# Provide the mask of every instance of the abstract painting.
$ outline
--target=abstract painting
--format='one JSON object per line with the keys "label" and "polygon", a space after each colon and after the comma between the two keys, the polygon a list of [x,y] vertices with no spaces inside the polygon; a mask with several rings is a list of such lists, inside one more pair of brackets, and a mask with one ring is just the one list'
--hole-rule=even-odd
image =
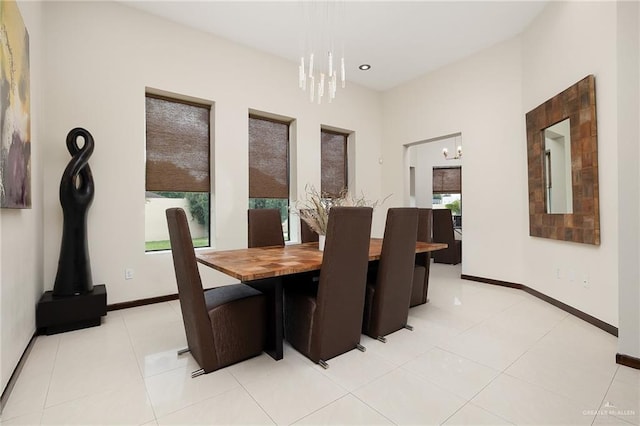
{"label": "abstract painting", "polygon": [[12,0],[0,0],[0,208],[31,208],[31,143],[30,120],[30,74],[29,51],[29,36],[16,2]]}

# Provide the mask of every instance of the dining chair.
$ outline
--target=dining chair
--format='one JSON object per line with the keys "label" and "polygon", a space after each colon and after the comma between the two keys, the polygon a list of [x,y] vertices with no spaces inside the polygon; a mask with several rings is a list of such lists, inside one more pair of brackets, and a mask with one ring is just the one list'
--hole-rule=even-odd
{"label": "dining chair", "polygon": [[[430,252],[418,253],[415,256],[412,291],[410,304],[410,308],[427,302],[431,256]],[[431,234],[432,232],[432,208],[420,208],[418,211],[417,241],[430,243],[432,240]]]}
{"label": "dining chair", "polygon": [[360,343],[372,216],[372,207],[333,207],[330,211],[325,245],[318,285],[303,275],[304,281],[289,282],[285,288],[285,337],[295,349],[324,368],[328,368],[327,360],[356,348],[365,351]]}
{"label": "dining chair", "polygon": [[301,241],[301,243],[312,242],[319,242],[319,235],[308,225],[306,221],[300,219]]}
{"label": "dining chair", "polygon": [[387,213],[381,254],[375,280],[368,280],[366,290],[365,305],[362,331],[369,336],[386,343],[385,336],[402,328],[413,329],[407,323],[412,290],[418,222],[418,208],[390,208]]}
{"label": "dining chair", "polygon": [[190,375],[196,377],[260,354],[264,348],[266,332],[266,304],[265,297],[261,292],[243,284],[229,285],[203,290],[201,279],[198,268],[185,212],[179,208],[171,208],[166,211],[173,260],[181,309],[188,347],[177,352],[180,355],[189,351],[201,368]]}
{"label": "dining chair", "polygon": [[435,251],[433,257],[435,263],[453,264],[454,265],[460,263],[462,259],[462,241],[455,239],[452,214],[450,209],[433,209],[433,242],[449,244],[446,249]]}
{"label": "dining chair", "polygon": [[285,246],[280,213],[280,210],[276,209],[248,209],[248,247]]}

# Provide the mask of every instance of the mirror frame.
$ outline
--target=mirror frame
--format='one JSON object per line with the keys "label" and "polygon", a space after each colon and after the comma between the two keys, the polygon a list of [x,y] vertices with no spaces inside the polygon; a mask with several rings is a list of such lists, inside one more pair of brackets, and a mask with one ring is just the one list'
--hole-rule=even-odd
{"label": "mirror frame", "polygon": [[[599,245],[600,241],[597,130],[595,88],[595,79],[592,74],[583,79],[526,114],[529,200],[529,235],[537,237]],[[572,186],[573,196],[573,214],[559,214],[547,213],[544,174],[544,129],[568,118],[570,119]]]}

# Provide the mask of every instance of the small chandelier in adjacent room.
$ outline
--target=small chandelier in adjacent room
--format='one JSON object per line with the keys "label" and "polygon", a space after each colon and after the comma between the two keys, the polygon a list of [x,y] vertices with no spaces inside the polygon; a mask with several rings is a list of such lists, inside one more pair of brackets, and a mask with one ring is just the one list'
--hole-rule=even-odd
{"label": "small chandelier in adjacent room", "polygon": [[343,6],[343,2],[335,1],[303,1],[302,5],[304,13],[304,24],[302,40],[303,45],[299,63],[298,78],[299,88],[309,93],[309,101],[321,104],[323,99],[331,102],[335,99],[338,85],[345,89],[346,83],[346,78],[344,52],[344,41],[339,41],[340,50],[336,53],[336,37],[338,30],[342,28],[338,25],[336,9]]}
{"label": "small chandelier in adjacent room", "polygon": [[446,147],[442,149],[442,152],[445,159],[450,160],[454,160],[461,159],[462,157],[462,148],[461,143],[458,143],[458,137],[460,136],[456,136],[455,139],[455,145],[456,147],[455,154],[456,155],[450,156],[449,151]]}

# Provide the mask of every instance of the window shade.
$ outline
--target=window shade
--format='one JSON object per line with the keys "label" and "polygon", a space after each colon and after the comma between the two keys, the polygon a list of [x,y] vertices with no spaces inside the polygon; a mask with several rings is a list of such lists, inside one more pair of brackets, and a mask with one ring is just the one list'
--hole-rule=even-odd
{"label": "window shade", "polygon": [[321,130],[321,192],[333,196],[338,196],[342,190],[347,189],[347,139],[348,135]]}
{"label": "window shade", "polygon": [[210,105],[199,105],[147,95],[146,100],[146,191],[206,192],[210,192],[210,180],[209,176],[210,162],[210,134],[209,130],[210,112]]}
{"label": "window shade", "polygon": [[461,193],[461,167],[445,167],[441,168],[433,168],[433,194],[442,194]]}
{"label": "window shade", "polygon": [[289,198],[288,177],[288,160],[289,124],[256,117],[250,115],[249,120],[249,198]]}

